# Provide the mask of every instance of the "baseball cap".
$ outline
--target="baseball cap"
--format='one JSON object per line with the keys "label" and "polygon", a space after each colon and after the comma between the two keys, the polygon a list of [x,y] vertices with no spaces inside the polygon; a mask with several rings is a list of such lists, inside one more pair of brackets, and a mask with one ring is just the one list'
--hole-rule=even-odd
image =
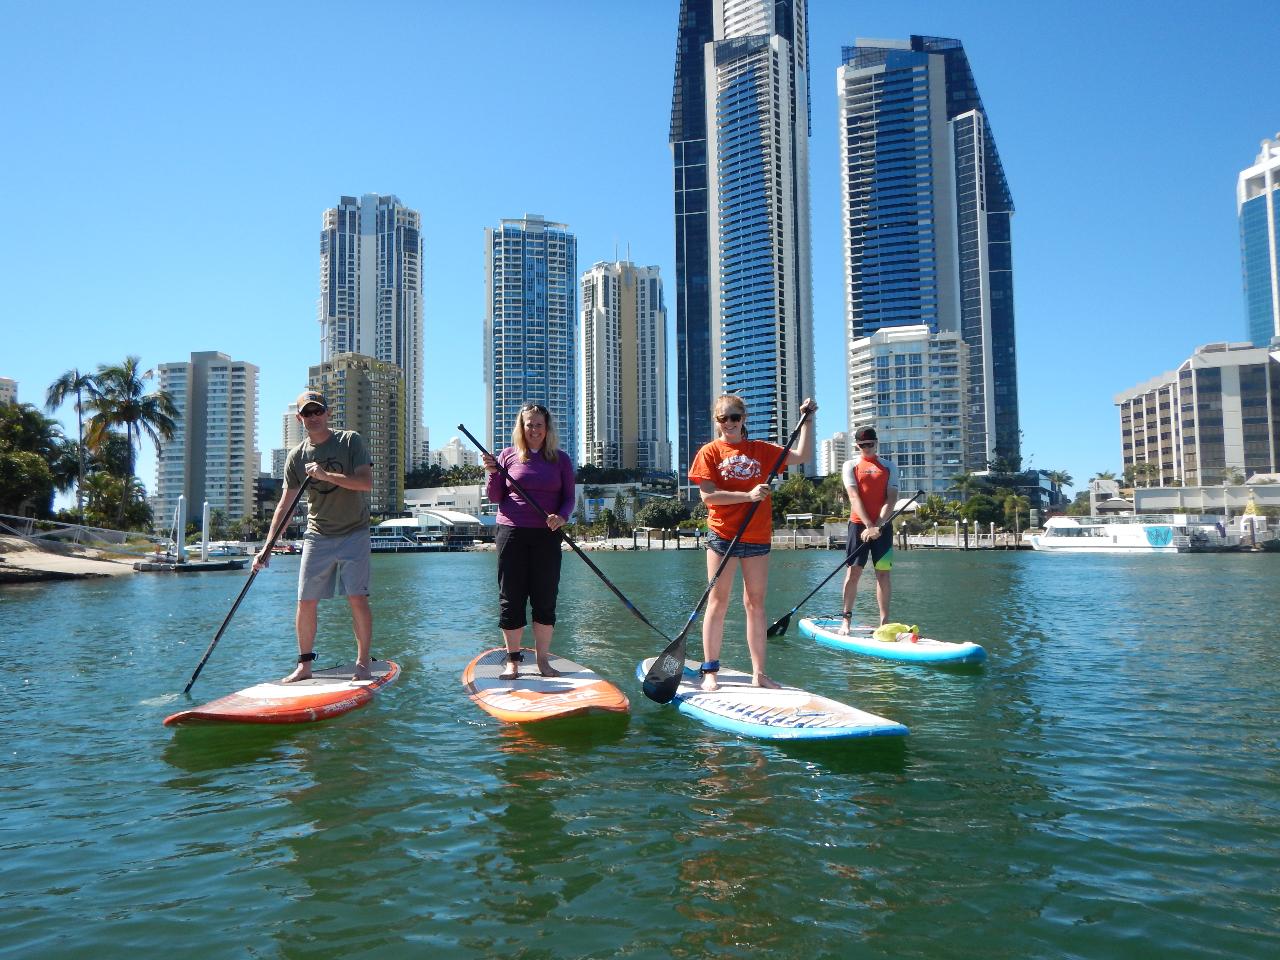
{"label": "baseball cap", "polygon": [[874,440],[878,440],[876,430],[871,426],[865,426],[858,429],[855,434],[855,441]]}
{"label": "baseball cap", "polygon": [[324,397],[320,392],[312,390],[307,390],[298,395],[296,402],[297,408],[300,414],[309,405],[317,405],[327,411],[327,403]]}

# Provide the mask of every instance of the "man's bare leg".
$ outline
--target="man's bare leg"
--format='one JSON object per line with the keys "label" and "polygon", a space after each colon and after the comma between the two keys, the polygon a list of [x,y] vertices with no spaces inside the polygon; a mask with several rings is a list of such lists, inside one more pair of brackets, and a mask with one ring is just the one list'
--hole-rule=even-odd
{"label": "man's bare leg", "polygon": [[355,671],[352,680],[368,680],[372,678],[371,665],[372,615],[367,595],[347,596],[352,615],[353,629],[357,645],[357,655]]}
{"label": "man's bare leg", "polygon": [[315,658],[309,655],[314,654],[314,645],[317,627],[317,616],[318,600],[298,600],[295,618],[295,626],[299,655],[299,662],[294,670],[282,679],[281,683],[290,683],[308,679],[312,676],[311,661]]}

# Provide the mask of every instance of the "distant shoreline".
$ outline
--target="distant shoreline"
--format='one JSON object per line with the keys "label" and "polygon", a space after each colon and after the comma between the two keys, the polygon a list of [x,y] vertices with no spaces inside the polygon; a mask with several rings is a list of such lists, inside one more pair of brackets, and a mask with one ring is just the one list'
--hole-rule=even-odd
{"label": "distant shoreline", "polygon": [[15,536],[0,536],[0,585],[29,583],[108,576],[116,576],[134,573],[131,560],[115,559],[97,550],[60,544],[39,545]]}

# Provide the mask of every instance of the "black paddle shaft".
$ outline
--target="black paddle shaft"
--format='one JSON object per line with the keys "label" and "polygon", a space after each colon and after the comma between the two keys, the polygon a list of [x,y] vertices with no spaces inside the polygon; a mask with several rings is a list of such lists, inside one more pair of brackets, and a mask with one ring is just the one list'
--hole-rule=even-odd
{"label": "black paddle shaft", "polygon": [[[723,554],[715,572],[681,632],[657,657],[645,677],[642,686],[644,692],[649,699],[662,704],[668,703],[675,697],[683,672],[687,634],[708,600],[735,547],[746,530],[763,500],[752,502],[737,532]],[[800,431],[809,418],[809,411],[805,410],[764,483],[769,484],[781,470]]]}
{"label": "black paddle shaft", "polygon": [[[626,607],[634,615],[642,622],[666,641],[668,637],[647,619],[582,550],[567,531],[561,528],[560,532],[564,540]],[[548,512],[539,505],[483,445],[466,428],[463,424],[458,424],[458,428],[476,447],[482,454],[493,457],[499,471],[503,476],[527,502],[536,508],[545,517],[549,517]]]}
{"label": "black paddle shaft", "polygon": [[[827,584],[837,573],[854,563],[865,550],[869,549],[870,541],[865,541],[849,555],[825,578],[807,595],[785,615],[768,628],[765,636],[772,637],[785,634],[792,615]],[[904,509],[924,493],[923,489],[918,491],[914,494],[878,526],[882,532]]]}
{"label": "black paddle shaft", "polygon": [[[251,568],[250,574],[228,613],[184,689],[183,694],[188,694],[249,589],[259,571]],[[264,549],[268,556],[280,534],[288,525],[306,488],[312,479],[309,475],[304,477],[279,527],[270,537]]]}

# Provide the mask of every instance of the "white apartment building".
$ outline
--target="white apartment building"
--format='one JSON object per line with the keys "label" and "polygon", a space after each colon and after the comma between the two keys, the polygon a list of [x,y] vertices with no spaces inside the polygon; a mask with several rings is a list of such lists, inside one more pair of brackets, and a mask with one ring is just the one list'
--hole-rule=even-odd
{"label": "white apartment building", "polygon": [[580,364],[579,371],[583,402],[580,414],[582,463],[604,468],[640,469],[669,472],[671,455],[668,426],[666,314],[658,266],[639,267],[627,261],[597,263],[581,276],[581,307],[579,321]]}
{"label": "white apartment building", "polygon": [[850,451],[849,434],[845,432],[838,432],[831,437],[821,442],[819,464],[819,476],[828,476],[840,473],[844,462],[850,458]]}
{"label": "white apartment building", "polygon": [[196,516],[203,502],[223,513],[229,524],[253,515],[255,486],[259,465],[256,430],[258,418],[258,366],[215,351],[193,352],[188,362],[161,363],[157,368],[159,389],[169,392],[178,411],[173,438],[160,441],[156,471],[156,484],[152,504],[155,523],[162,527],[172,520],[179,495],[187,497],[189,516]]}
{"label": "white apartment building", "polygon": [[948,495],[955,475],[964,470],[964,436],[962,418],[967,376],[967,347],[959,332],[931,333],[927,325],[885,327],[869,337],[853,340],[850,353],[850,428],[854,431],[867,424],[876,428],[880,455],[892,460],[899,470],[899,490],[924,490],[926,494]]}
{"label": "white apartment building", "polygon": [[479,466],[480,460],[478,451],[465,446],[459,437],[453,437],[432,455],[431,462],[444,469],[455,467],[470,467]]}
{"label": "white apartment building", "polygon": [[0,377],[0,403],[17,403],[17,381],[13,379],[5,377]]}
{"label": "white apartment building", "polygon": [[324,212],[321,240],[321,292],[318,316],[322,329],[322,362],[329,363],[344,354],[358,354],[397,365],[403,374],[405,441],[397,446],[405,473],[417,465],[412,458],[420,450],[423,425],[423,353],[424,345],[421,214],[403,205],[396,196],[365,195],[341,197],[338,206]]}

